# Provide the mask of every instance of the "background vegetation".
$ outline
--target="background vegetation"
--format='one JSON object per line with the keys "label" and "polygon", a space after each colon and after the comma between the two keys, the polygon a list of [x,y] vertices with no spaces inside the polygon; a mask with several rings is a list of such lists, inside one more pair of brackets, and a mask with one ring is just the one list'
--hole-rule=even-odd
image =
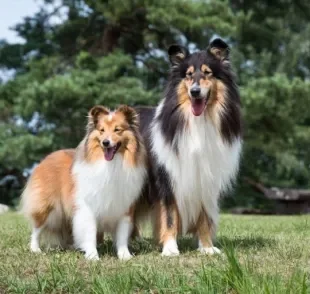
{"label": "background vegetation", "polygon": [[[235,197],[227,200],[227,205],[259,206],[259,199],[241,179],[245,176],[261,181],[267,185],[282,187],[309,187],[310,181],[310,70],[310,2],[301,0],[266,0],[256,1],[226,0],[193,1],[177,0],[126,0],[120,1],[96,0],[39,0],[40,11],[22,20],[13,28],[24,40],[24,44],[9,44],[4,39],[0,43],[0,69],[13,69],[15,73],[13,79],[0,83],[0,190],[1,202],[12,204],[18,195],[27,175],[27,170],[48,153],[59,148],[75,147],[84,134],[86,111],[98,102],[112,107],[120,103],[157,105],[167,76],[168,65],[166,49],[172,43],[181,43],[193,50],[205,48],[212,37],[221,36],[232,46],[232,59],[241,89],[245,126],[245,144],[240,178]],[[64,21],[54,21],[60,17]]]}

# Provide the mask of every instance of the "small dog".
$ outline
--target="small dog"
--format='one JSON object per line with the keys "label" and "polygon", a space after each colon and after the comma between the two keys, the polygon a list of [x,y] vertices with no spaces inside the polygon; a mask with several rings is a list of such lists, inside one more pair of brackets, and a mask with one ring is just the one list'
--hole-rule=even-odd
{"label": "small dog", "polygon": [[145,140],[149,159],[148,183],[150,192],[147,196],[155,204],[156,222],[155,232],[163,246],[162,256],[179,255],[176,239],[179,233],[194,233],[198,238],[200,252],[208,254],[220,253],[219,249],[213,246],[212,239],[218,219],[218,202],[220,194],[227,189],[235,178],[238,168],[242,143],[241,130],[240,98],[234,75],[231,69],[229,57],[229,47],[222,39],[214,39],[205,50],[190,54],[185,47],[173,45],[168,49],[171,65],[171,70],[163,100],[156,108],[137,108],[140,114],[141,126],[141,132]]}
{"label": "small dog", "polygon": [[86,136],[75,150],[60,150],[49,155],[36,167],[27,184],[22,196],[23,210],[33,223],[30,248],[34,252],[40,252],[40,236],[43,231],[50,237],[54,235],[61,247],[66,248],[71,244],[85,252],[85,258],[99,260],[95,239],[102,238],[103,232],[111,232],[117,249],[117,254],[120,259],[126,260],[132,257],[128,249],[128,240],[133,229],[135,204],[139,197],[145,183],[146,171],[146,155],[144,146],[139,133],[139,123],[138,116],[135,110],[127,106],[121,106],[113,112],[102,106],[95,106],[90,110]]}

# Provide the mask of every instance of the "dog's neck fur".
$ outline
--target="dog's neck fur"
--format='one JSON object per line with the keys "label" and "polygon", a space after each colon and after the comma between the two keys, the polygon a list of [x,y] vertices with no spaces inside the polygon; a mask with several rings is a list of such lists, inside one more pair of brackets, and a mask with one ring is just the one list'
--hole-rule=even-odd
{"label": "dog's neck fur", "polygon": [[85,146],[87,146],[87,137],[78,146],[72,169],[72,174],[74,178],[76,187],[76,199],[77,203],[82,202],[87,202],[98,218],[102,218],[102,226],[109,230],[112,229],[119,217],[124,214],[137,199],[139,197],[144,184],[146,173],[144,148],[141,147],[137,155],[137,163],[133,165],[131,161],[126,158],[126,152],[131,152],[127,150],[123,153],[117,152],[112,161],[105,161],[102,149],[99,157],[95,152],[92,156],[96,155],[96,160],[86,160],[85,153]]}

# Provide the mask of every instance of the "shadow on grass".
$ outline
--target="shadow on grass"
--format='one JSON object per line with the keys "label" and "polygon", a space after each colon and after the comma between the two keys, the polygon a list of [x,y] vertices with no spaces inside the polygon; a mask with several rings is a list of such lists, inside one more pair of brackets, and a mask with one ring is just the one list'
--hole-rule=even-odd
{"label": "shadow on grass", "polygon": [[[268,238],[264,238],[260,236],[256,237],[255,236],[251,237],[234,237],[230,238],[225,236],[221,236],[215,240],[214,245],[220,249],[228,248],[232,248],[236,249],[238,248],[247,249],[251,249],[256,248],[258,249],[266,247],[274,247],[276,240]],[[183,252],[187,252],[192,251],[197,249],[198,243],[197,239],[192,237],[184,237],[180,238],[178,242],[180,251]]]}
{"label": "shadow on grass", "polygon": [[[142,238],[138,240],[131,240],[129,244],[129,251],[135,255],[140,255],[149,253],[154,252],[159,250],[159,248],[153,240],[152,238]],[[101,255],[116,256],[116,252],[115,247],[112,240],[110,239],[105,239],[102,244],[98,247],[98,251],[99,255]]]}
{"label": "shadow on grass", "polygon": [[[225,236],[222,236],[217,238],[214,245],[215,246],[221,249],[227,248],[242,249],[251,249],[256,248],[258,249],[266,247],[274,247],[276,240],[269,238],[264,238],[260,236],[256,237],[234,237],[230,238]],[[153,252],[160,252],[160,246],[158,246],[152,238],[145,238],[137,240],[131,240],[129,248],[131,252],[136,255],[141,255]],[[190,236],[186,236],[178,239],[178,244],[180,252],[183,253],[190,252],[196,250],[198,243],[196,238]],[[111,239],[105,239],[103,243],[99,246],[98,251],[100,255],[116,256],[116,252],[113,243]]]}
{"label": "shadow on grass", "polygon": [[106,239],[97,247],[99,255],[100,256],[106,255],[111,256],[116,256],[116,252],[112,241],[111,239]]}

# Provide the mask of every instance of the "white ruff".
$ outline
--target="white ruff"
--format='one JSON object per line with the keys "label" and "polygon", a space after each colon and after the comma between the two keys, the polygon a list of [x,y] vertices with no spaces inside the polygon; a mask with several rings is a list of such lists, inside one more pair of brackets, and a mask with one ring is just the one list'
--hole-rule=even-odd
{"label": "white ruff", "polygon": [[[170,177],[172,186],[181,218],[182,222],[182,230],[185,234],[191,225],[196,223],[202,208],[204,208],[210,218],[216,226],[218,218],[218,200],[221,192],[228,188],[235,177],[239,164],[239,160],[241,148],[241,139],[236,139],[231,145],[224,143],[218,131],[213,124],[210,118],[203,115],[196,117],[189,111],[186,121],[190,122],[188,128],[177,133],[173,143],[177,145],[178,155],[170,144],[166,143],[159,125],[155,122],[152,127],[152,151],[156,156],[159,164],[164,165]],[[157,117],[162,110],[163,106],[163,100],[157,108],[155,117]]]}
{"label": "white ruff", "polygon": [[139,196],[145,180],[146,171],[144,166],[128,167],[120,154],[116,154],[112,161],[101,160],[93,163],[89,163],[82,161],[75,161],[73,168],[73,174],[76,185],[76,202],[78,209],[86,205],[89,208],[96,220],[97,228],[100,230],[114,231],[118,222],[124,215]]}

